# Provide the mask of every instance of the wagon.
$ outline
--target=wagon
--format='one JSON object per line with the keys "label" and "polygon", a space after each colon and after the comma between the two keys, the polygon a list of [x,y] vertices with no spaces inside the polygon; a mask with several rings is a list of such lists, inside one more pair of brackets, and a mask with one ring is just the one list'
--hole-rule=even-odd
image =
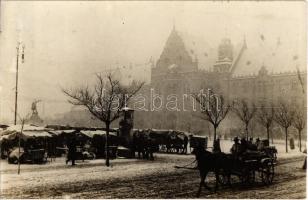
{"label": "wagon", "polygon": [[[232,161],[231,167],[230,168],[231,176],[236,176],[240,179],[241,183],[245,185],[249,185],[255,183],[258,179],[265,185],[270,185],[273,181],[275,173],[275,159],[269,156],[265,153],[260,151],[249,151],[251,152],[246,152],[242,155],[238,157],[234,157],[233,155],[229,154],[228,155]],[[219,182],[224,185],[228,184],[227,176],[225,172],[221,171],[219,175]]]}
{"label": "wagon", "polygon": [[208,138],[204,136],[191,135],[190,134],[189,139],[190,148],[198,148],[196,147],[201,146],[205,148],[206,149],[207,149],[208,143]]}
{"label": "wagon", "polygon": [[277,159],[277,148],[276,150],[275,146],[270,146],[269,144],[269,140],[261,140],[259,146],[258,145],[258,150],[265,153],[268,156],[274,159],[275,162]]}
{"label": "wagon", "polygon": [[34,164],[41,163],[45,163],[47,160],[47,156],[44,149],[29,149],[25,151],[24,148],[20,148],[20,151],[19,148],[14,148],[10,153],[8,157],[8,162],[11,164],[17,164],[19,159],[20,164],[21,163],[30,163]]}
{"label": "wagon", "polygon": [[184,153],[186,152],[185,148],[187,147],[187,144],[185,144],[185,138],[188,140],[187,134],[185,132],[173,130],[151,129],[147,130],[139,130],[135,131],[135,133],[139,132],[139,134],[148,134],[148,135],[151,139],[155,140],[156,144],[158,145],[157,150],[161,152],[172,153]]}

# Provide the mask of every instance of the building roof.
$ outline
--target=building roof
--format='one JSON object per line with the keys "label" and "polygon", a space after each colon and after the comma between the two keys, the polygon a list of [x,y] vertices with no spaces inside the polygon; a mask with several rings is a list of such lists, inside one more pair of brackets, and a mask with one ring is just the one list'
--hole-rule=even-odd
{"label": "building roof", "polygon": [[271,43],[267,43],[258,43],[254,45],[247,43],[247,47],[241,52],[234,56],[240,56],[238,62],[234,65],[234,69],[231,76],[244,76],[253,74],[257,75],[262,66],[265,66],[269,73],[274,73],[274,74],[282,72],[296,72],[297,68],[301,71],[305,71],[306,66],[305,61],[305,53],[298,53],[297,49],[291,49],[287,43],[281,43],[277,44]]}
{"label": "building roof", "polygon": [[198,62],[198,67],[199,69],[203,69],[210,70],[215,63],[217,59],[217,48],[212,47],[206,40],[205,38],[200,37],[196,36],[183,32],[181,32],[177,31],[184,43],[187,51],[194,61],[195,61],[196,58]]}
{"label": "building roof", "polygon": [[[249,42],[244,38],[243,40],[237,43],[233,43],[233,59],[230,71],[233,77],[257,75],[262,66],[265,66],[269,74],[274,74],[290,72],[296,72],[298,68],[301,72],[306,70],[306,61],[305,52],[301,52],[299,47],[295,48],[287,39],[281,40],[278,37],[278,40],[267,38],[260,39],[258,35],[250,38]],[[174,28],[167,39],[166,46],[171,37],[174,37],[184,43],[184,47],[186,51],[193,60],[198,62],[198,69],[209,71],[213,71],[213,66],[216,64],[222,64],[222,62],[217,62],[218,58],[218,44],[213,45],[206,41],[206,38],[189,34],[185,32],[179,31]],[[176,63],[173,63],[167,66],[173,69]],[[230,62],[229,60],[225,60],[226,64]],[[163,55],[165,49],[162,52]]]}

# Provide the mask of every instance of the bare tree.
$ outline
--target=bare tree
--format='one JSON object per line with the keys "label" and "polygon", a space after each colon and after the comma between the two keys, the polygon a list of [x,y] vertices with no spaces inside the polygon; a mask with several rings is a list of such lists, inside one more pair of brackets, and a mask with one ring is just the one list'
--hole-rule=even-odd
{"label": "bare tree", "polygon": [[293,126],[298,130],[299,142],[299,147],[301,152],[301,135],[302,131],[305,127],[306,123],[306,109],[300,108],[301,109],[297,109],[295,115],[294,114],[294,119]]}
{"label": "bare tree", "polygon": [[269,142],[270,140],[270,129],[273,123],[274,119],[274,106],[272,105],[267,107],[265,104],[266,103],[262,103],[260,108],[257,113],[257,118],[260,124],[266,128],[267,134],[267,138]]}
{"label": "bare tree", "polygon": [[280,101],[278,104],[277,108],[276,108],[274,116],[275,116],[274,119],[280,126],[284,128],[285,132],[285,138],[286,148],[286,152],[288,152],[288,129],[292,124],[294,120],[294,116],[295,112],[294,111],[291,107],[292,106],[286,103],[287,102]]}
{"label": "bare tree", "polygon": [[246,138],[248,141],[248,134],[249,136],[248,129],[249,125],[255,114],[257,110],[257,108],[254,103],[253,105],[252,103],[251,107],[249,106],[247,101],[243,99],[240,101],[238,101],[234,102],[233,110],[234,112],[245,125]]}
{"label": "bare tree", "polygon": [[194,96],[196,100],[201,106],[201,113],[203,114],[201,118],[209,122],[213,125],[214,131],[214,140],[213,140],[215,143],[216,137],[217,129],[221,122],[224,120],[230,109],[229,105],[225,103],[223,96],[212,96],[207,98],[201,95],[196,95]]}
{"label": "bare tree", "polygon": [[248,129],[251,135],[251,137],[254,137],[254,132],[257,126],[255,125],[257,125],[255,121],[254,120],[250,120],[252,121],[249,123],[249,125]]}
{"label": "bare tree", "polygon": [[120,117],[121,109],[126,106],[127,102],[131,99],[131,97],[135,94],[140,90],[144,83],[134,82],[128,86],[123,85],[110,74],[106,76],[100,75],[102,74],[97,74],[97,81],[93,89],[91,89],[87,86],[68,90],[69,89],[61,89],[69,98],[69,103],[79,106],[83,106],[87,108],[92,115],[101,121],[104,122],[106,130],[106,142],[105,146],[106,150],[106,166],[109,166],[109,145],[108,140],[110,128],[111,123]]}

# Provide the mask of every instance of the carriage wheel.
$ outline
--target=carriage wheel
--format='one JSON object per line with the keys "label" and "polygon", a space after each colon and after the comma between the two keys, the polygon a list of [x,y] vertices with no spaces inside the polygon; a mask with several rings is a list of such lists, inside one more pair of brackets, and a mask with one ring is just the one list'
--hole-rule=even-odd
{"label": "carriage wheel", "polygon": [[253,170],[246,169],[244,170],[243,170],[241,178],[242,183],[248,185],[249,185],[255,182],[255,171]]}
{"label": "carriage wheel", "polygon": [[94,160],[96,159],[96,154],[92,152],[90,154],[91,159]]}
{"label": "carriage wheel", "polygon": [[222,175],[220,172],[219,177],[219,179],[218,180],[220,184],[224,186],[228,185],[228,176],[222,173]]}
{"label": "carriage wheel", "polygon": [[274,174],[274,166],[272,162],[271,162],[269,163],[268,163],[266,167],[262,169],[261,176],[262,182],[266,185],[268,185],[272,183],[273,182]]}

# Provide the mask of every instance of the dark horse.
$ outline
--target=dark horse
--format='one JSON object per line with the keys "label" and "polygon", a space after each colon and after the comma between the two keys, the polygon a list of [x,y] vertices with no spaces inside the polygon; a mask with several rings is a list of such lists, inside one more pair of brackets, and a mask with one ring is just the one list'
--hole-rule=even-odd
{"label": "dark horse", "polygon": [[206,185],[205,180],[209,172],[214,172],[215,174],[216,181],[215,188],[215,192],[216,192],[218,188],[219,178],[220,175],[226,178],[227,179],[227,183],[230,187],[231,185],[230,179],[231,175],[231,169],[227,166],[232,166],[230,162],[232,160],[228,158],[226,154],[222,153],[212,153],[206,150],[201,146],[197,146],[192,152],[196,157],[197,165],[200,175],[201,180],[200,182],[199,189],[197,195],[197,197],[199,197],[201,192],[202,186],[211,191],[211,188]]}
{"label": "dark horse", "polygon": [[158,151],[158,145],[155,139],[150,137],[148,129],[147,131],[137,132],[134,133],[133,139],[133,143],[134,151],[137,151],[138,153],[138,158],[141,158],[141,154],[143,159],[155,160],[154,159],[153,153]]}

